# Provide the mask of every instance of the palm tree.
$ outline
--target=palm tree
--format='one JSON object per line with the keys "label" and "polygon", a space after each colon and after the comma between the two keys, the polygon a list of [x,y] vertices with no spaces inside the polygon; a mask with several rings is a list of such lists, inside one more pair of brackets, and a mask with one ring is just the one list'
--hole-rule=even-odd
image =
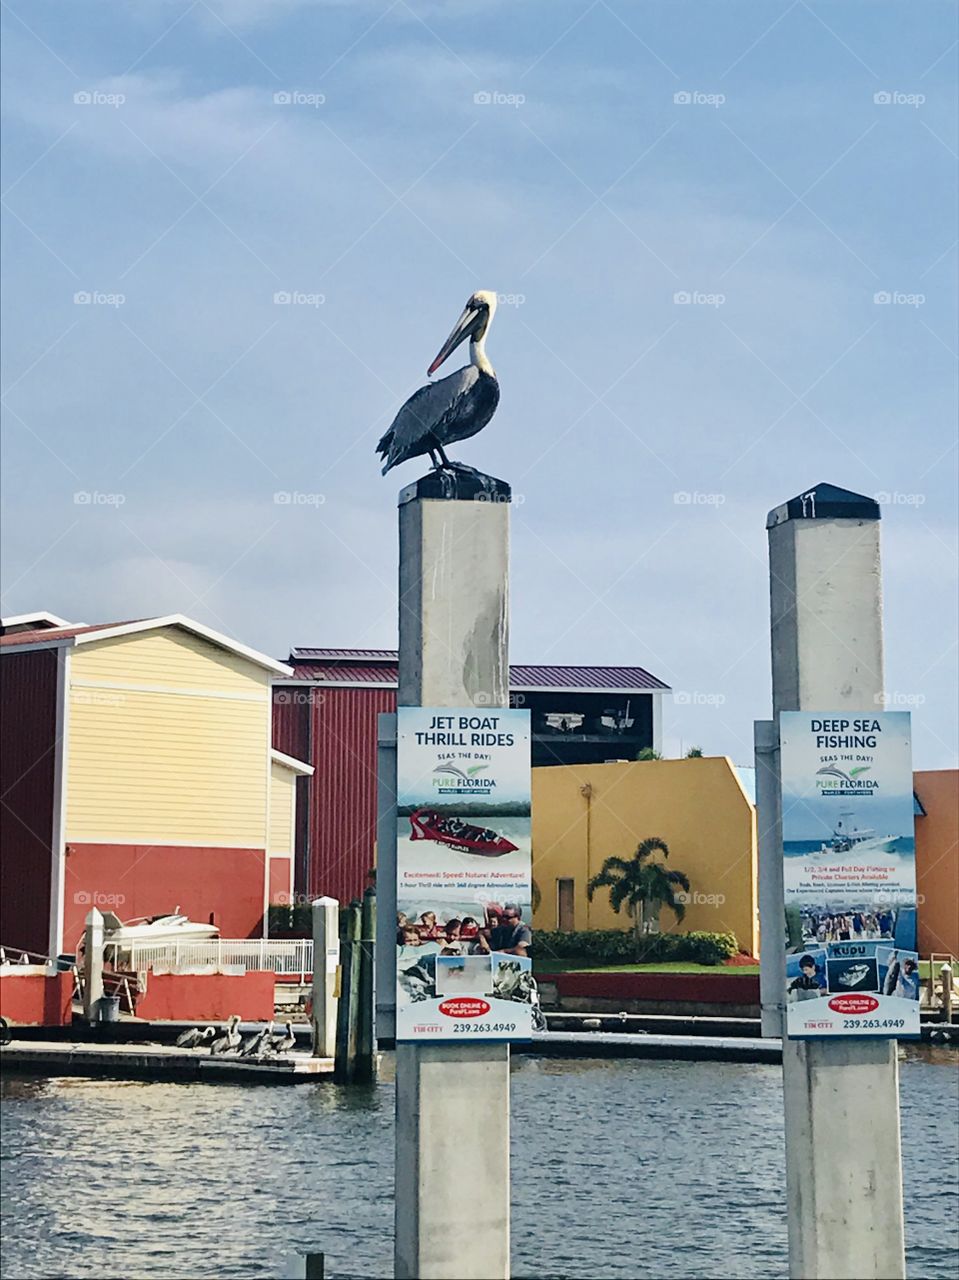
{"label": "palm tree", "polygon": [[644,919],[648,911],[650,919],[665,905],[672,910],[678,923],[685,916],[685,905],[682,897],[676,896],[678,887],[688,893],[691,883],[683,872],[666,868],[662,862],[650,860],[653,853],[659,852],[665,860],[669,857],[669,848],[660,837],[650,837],[641,841],[631,859],[614,856],[606,858],[600,871],[587,882],[587,894],[591,902],[596,888],[609,887],[610,906],[618,913],[625,903],[627,914],[632,918],[637,957],[640,953]]}

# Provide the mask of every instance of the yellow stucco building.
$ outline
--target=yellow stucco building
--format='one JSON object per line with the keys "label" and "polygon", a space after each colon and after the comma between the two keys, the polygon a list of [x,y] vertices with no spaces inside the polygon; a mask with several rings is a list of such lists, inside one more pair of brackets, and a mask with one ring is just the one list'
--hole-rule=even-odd
{"label": "yellow stucco building", "polygon": [[757,843],[755,810],[735,766],[725,757],[534,768],[532,798],[533,875],[540,894],[533,921],[536,928],[570,930],[628,928],[632,924],[624,909],[619,915],[610,908],[608,890],[599,889],[590,903],[585,886],[610,854],[629,858],[642,838],[662,837],[671,852],[667,865],[685,873],[691,882],[685,917],[678,927],[670,910],[663,910],[661,926],[664,930],[732,932],[742,948],[758,956]]}

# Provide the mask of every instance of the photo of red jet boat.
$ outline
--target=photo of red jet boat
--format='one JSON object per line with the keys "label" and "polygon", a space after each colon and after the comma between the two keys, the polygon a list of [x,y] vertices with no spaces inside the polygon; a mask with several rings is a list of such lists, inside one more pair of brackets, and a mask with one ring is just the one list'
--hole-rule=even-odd
{"label": "photo of red jet boat", "polygon": [[444,817],[434,810],[420,809],[410,815],[411,840],[430,839],[459,851],[487,857],[498,857],[517,850],[517,846],[493,830],[469,824],[456,817]]}

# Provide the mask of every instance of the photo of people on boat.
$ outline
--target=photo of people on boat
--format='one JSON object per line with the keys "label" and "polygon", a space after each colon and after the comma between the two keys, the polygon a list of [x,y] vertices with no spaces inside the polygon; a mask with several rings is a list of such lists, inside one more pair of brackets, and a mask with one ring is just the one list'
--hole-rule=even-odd
{"label": "photo of people on boat", "polygon": [[859,900],[851,903],[829,904],[814,907],[806,905],[799,909],[803,942],[813,944],[852,941],[874,941],[894,938],[900,908],[886,903]]}
{"label": "photo of people on boat", "polygon": [[447,905],[431,900],[421,901],[418,908],[397,909],[397,978],[399,1003],[417,1002],[447,994],[439,990],[437,964],[445,972],[454,971],[457,959],[469,962],[458,971],[464,974],[485,974],[485,987],[471,989],[472,994],[495,994],[504,999],[529,999],[528,995],[500,995],[495,986],[498,980],[504,991],[519,984],[509,976],[531,970],[532,931],[529,922],[531,908],[529,904],[488,902],[482,905],[457,903]]}

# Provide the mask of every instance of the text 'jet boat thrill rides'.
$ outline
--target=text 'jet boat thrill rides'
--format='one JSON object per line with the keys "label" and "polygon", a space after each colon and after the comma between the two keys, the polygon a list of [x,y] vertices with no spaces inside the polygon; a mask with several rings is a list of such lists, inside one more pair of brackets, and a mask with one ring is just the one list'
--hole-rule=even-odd
{"label": "text 'jet boat thrill rides'", "polygon": [[411,840],[432,840],[459,851],[486,857],[497,857],[516,851],[519,847],[494,831],[466,823],[455,817],[444,817],[434,810],[420,809],[410,815]]}

